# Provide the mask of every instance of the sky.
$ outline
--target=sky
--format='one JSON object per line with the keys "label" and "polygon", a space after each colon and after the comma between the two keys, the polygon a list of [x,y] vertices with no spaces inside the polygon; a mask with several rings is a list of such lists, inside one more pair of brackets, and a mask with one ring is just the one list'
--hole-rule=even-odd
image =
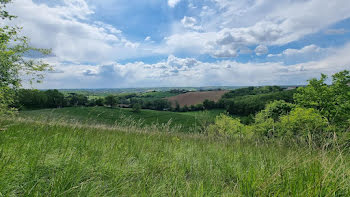
{"label": "sky", "polygon": [[30,38],[31,46],[52,49],[52,54],[42,59],[55,68],[46,74],[44,82],[30,86],[36,88],[104,88],[214,86],[305,85],[308,79],[320,76],[320,73],[331,75],[344,69],[350,70],[350,5],[349,0],[202,0],[51,0],[14,0],[6,9],[19,17],[10,23],[23,27],[22,34]]}

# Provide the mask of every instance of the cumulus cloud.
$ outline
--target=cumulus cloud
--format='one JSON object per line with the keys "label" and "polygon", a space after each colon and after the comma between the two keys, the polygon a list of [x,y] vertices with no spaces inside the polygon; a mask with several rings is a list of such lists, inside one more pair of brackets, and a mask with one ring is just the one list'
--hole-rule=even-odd
{"label": "cumulus cloud", "polygon": [[222,85],[280,85],[305,84],[307,80],[313,77],[319,77],[321,72],[330,75],[345,69],[350,69],[350,43],[338,49],[335,49],[333,54],[318,60],[311,60],[306,62],[286,65],[281,62],[269,62],[259,63],[253,62],[241,63],[230,60],[220,60],[213,62],[205,62],[197,60],[193,58],[180,58],[170,54],[166,59],[153,64],[149,64],[140,61],[131,63],[121,64],[115,62],[110,64],[93,66],[89,65],[63,64],[58,67],[64,72],[47,74],[46,82],[37,86],[43,88],[49,87],[54,88],[109,88],[132,87],[179,86],[199,86]]}
{"label": "cumulus cloud", "polygon": [[300,49],[285,49],[287,50],[283,51],[283,55],[289,56],[296,55],[304,54],[309,53],[307,54],[312,53],[317,53],[321,51],[322,50],[319,46],[313,45],[310,45],[306,46]]}
{"label": "cumulus cloud", "polygon": [[168,5],[173,8],[182,0],[168,0]]}
{"label": "cumulus cloud", "polygon": [[226,58],[235,57],[237,56],[237,51],[232,49],[220,49],[222,50],[218,50],[214,52],[213,56],[216,57]]}
{"label": "cumulus cloud", "polygon": [[[200,37],[204,46],[212,48],[214,50],[201,50],[196,52],[201,53],[208,53],[212,55],[222,50],[222,45],[237,51],[240,48],[246,47],[251,48],[258,45],[269,46],[280,46],[298,40],[303,37],[320,31],[326,28],[330,25],[345,19],[350,18],[350,5],[347,0],[332,1],[322,0],[296,1],[261,1],[240,1],[218,0],[213,0],[211,6],[203,6],[200,13],[196,18],[201,21],[206,21],[201,26],[201,35],[195,34],[188,30],[185,32],[176,32],[171,36],[168,37],[166,44],[171,45],[170,48],[184,48],[183,44],[175,41],[180,39],[185,36],[187,40],[191,40],[191,36],[195,39]],[[339,30],[335,31],[333,30],[328,33],[344,33]],[[168,40],[174,39],[173,42]]]}
{"label": "cumulus cloud", "polygon": [[192,17],[184,16],[184,17],[181,21],[181,22],[185,28],[189,28],[195,30],[201,30],[202,28],[202,27],[197,25],[197,21],[196,19]]}
{"label": "cumulus cloud", "polygon": [[54,54],[63,61],[86,62],[94,62],[98,63],[102,61],[114,60],[118,57],[126,57],[132,54],[137,55],[135,49],[138,48],[139,44],[128,40],[123,36],[121,31],[111,25],[91,19],[91,17],[94,12],[84,0],[64,0],[62,4],[50,6],[43,4],[36,3],[31,0],[16,0],[8,6],[9,11],[15,15],[20,16],[14,22],[18,25],[24,27],[22,33],[31,38],[31,42],[35,47],[46,48],[52,48]]}
{"label": "cumulus cloud", "polygon": [[303,47],[299,49],[287,49],[278,54],[269,54],[268,57],[269,58],[281,60],[288,64],[301,63],[311,61],[319,60],[326,57],[333,55],[337,50],[334,48],[322,48],[316,45],[312,44],[313,45],[308,45]]}
{"label": "cumulus cloud", "polygon": [[259,56],[264,55],[268,53],[268,48],[264,45],[260,45],[256,47],[255,50],[256,55],[257,55]]}

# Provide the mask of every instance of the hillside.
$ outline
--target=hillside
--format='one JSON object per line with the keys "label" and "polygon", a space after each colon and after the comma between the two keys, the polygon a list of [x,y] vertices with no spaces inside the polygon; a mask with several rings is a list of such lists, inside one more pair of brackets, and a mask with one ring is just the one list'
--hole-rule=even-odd
{"label": "hillside", "polygon": [[135,113],[130,109],[99,107],[65,107],[67,108],[45,109],[39,110],[21,111],[19,115],[23,118],[38,120],[53,120],[60,121],[60,120],[83,124],[101,124],[109,126],[120,125],[127,125],[138,124],[138,126],[162,125],[170,124],[171,127],[180,126],[186,133],[196,129],[195,126],[200,125],[201,117],[208,119],[207,121],[212,122],[216,116],[225,110],[211,110],[207,112],[173,112],[149,110],[143,110],[139,113]]}
{"label": "hillside", "polygon": [[208,100],[217,102],[225,93],[230,92],[226,90],[221,90],[219,91],[210,91],[190,92],[167,98],[172,104],[172,105],[174,108],[176,104],[176,100],[179,104],[181,108],[182,107],[186,105],[189,106],[203,103],[206,99]]}
{"label": "hillside", "polygon": [[350,194],[349,172],[350,157],[330,151],[313,151],[309,149],[292,145],[284,146],[280,142],[272,143],[212,139],[200,134],[160,133],[150,130],[131,130],[126,127],[122,128],[100,127],[89,124],[65,124],[61,121],[49,124],[45,121],[31,122],[26,120],[6,119],[0,119],[0,151],[0,191],[3,196],[134,196],[269,196],[273,195],[286,196],[325,196],[329,195],[346,196]]}

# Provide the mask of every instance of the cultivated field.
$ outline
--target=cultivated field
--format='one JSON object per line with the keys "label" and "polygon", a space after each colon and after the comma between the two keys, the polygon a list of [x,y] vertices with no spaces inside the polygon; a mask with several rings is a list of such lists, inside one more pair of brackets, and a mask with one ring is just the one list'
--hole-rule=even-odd
{"label": "cultivated field", "polygon": [[182,107],[186,105],[189,106],[203,103],[206,99],[212,101],[218,101],[222,96],[223,95],[229,91],[225,90],[222,90],[220,91],[212,91],[194,92],[190,92],[167,98],[172,104],[172,105],[174,108],[176,104],[176,100],[179,104],[181,108]]}

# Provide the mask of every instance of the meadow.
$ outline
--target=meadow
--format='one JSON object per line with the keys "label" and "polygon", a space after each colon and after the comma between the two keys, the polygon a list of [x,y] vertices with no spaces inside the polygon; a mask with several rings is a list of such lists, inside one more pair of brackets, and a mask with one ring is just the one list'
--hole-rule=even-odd
{"label": "meadow", "polygon": [[212,138],[202,134],[193,134],[174,132],[161,132],[151,128],[137,129],[130,126],[116,127],[93,124],[85,124],[40,120],[35,121],[22,118],[0,119],[0,196],[136,196],[350,196],[350,171],[348,167],[350,163],[350,157],[339,149],[330,150],[312,149],[291,143],[287,144],[281,141],[261,141],[242,139],[224,139]]}
{"label": "meadow", "polygon": [[180,127],[181,131],[186,132],[191,132],[195,131],[202,121],[213,122],[216,116],[225,111],[221,109],[211,110],[204,112],[199,111],[191,112],[173,112],[149,110],[142,110],[138,113],[134,113],[132,109],[126,108],[91,107],[65,107],[67,108],[46,109],[21,111],[19,115],[24,118],[38,119],[41,120],[45,119],[49,120],[77,122],[84,124],[89,124],[93,123],[98,124],[103,124],[111,126],[118,124],[122,124],[126,125],[131,124],[137,124],[141,127],[144,125],[161,125],[168,124],[173,127]]}

